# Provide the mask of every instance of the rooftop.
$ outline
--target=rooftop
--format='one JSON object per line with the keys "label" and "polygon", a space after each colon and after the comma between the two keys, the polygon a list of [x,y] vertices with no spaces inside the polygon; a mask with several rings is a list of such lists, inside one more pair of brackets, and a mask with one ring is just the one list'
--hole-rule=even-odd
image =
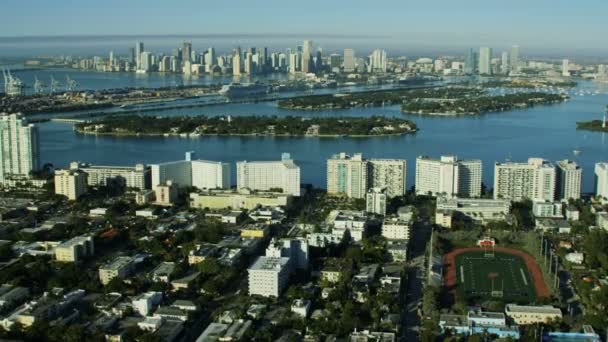
{"label": "rooftop", "polygon": [[507,304],[505,308],[505,312],[513,312],[536,313],[549,314],[562,315],[561,309],[550,306],[526,306],[514,304]]}
{"label": "rooftop", "polygon": [[265,257],[263,256],[258,258],[252,266],[250,266],[249,270],[279,270],[285,267],[289,263],[289,258],[285,257]]}

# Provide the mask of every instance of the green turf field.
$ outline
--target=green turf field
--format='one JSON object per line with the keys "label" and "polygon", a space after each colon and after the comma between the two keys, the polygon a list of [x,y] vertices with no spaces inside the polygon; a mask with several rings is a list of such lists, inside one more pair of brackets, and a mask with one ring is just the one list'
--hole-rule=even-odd
{"label": "green turf field", "polygon": [[[496,252],[493,257],[487,257],[483,251],[467,252],[456,256],[456,269],[458,289],[459,293],[469,300],[474,301],[482,301],[494,299],[506,302],[527,303],[534,301],[536,297],[534,286],[532,279],[523,260],[517,256],[505,253],[500,253]],[[492,287],[492,278],[495,280]]]}

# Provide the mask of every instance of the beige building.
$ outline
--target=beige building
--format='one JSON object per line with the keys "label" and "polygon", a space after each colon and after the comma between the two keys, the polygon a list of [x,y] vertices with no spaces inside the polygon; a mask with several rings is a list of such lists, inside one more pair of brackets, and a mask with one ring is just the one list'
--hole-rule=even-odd
{"label": "beige building", "polygon": [[289,206],[292,200],[292,196],[288,194],[267,192],[255,192],[243,191],[239,192],[229,191],[206,191],[208,192],[194,193],[190,193],[190,207],[193,208],[203,209],[207,208],[213,210],[229,208],[236,209],[245,209],[250,210],[260,206],[270,207],[285,206]]}
{"label": "beige building", "polygon": [[368,187],[368,161],[364,160],[362,154],[355,154],[351,157],[343,153],[339,153],[327,161],[327,193],[330,195],[344,195],[351,198],[365,198]]}
{"label": "beige building", "polygon": [[523,325],[541,323],[547,323],[553,321],[562,321],[562,314],[561,309],[550,306],[525,306],[513,304],[507,304],[505,308],[505,314],[513,320],[517,325]]}
{"label": "beige building", "polygon": [[251,162],[245,161],[237,162],[237,190],[246,189],[257,191],[276,191],[272,189],[281,189],[282,193],[288,194],[294,196],[300,196],[300,168],[294,162],[289,154],[285,153],[280,161],[257,161]]}
{"label": "beige building", "polygon": [[56,260],[62,262],[79,262],[83,257],[94,256],[94,244],[92,236],[78,236],[62,243],[57,246],[54,251],[55,253]]}
{"label": "beige building", "polygon": [[99,274],[100,280],[103,285],[107,285],[111,280],[117,277],[120,278],[124,278],[128,276],[133,270],[135,265],[133,258],[123,256],[115,259],[110,263],[103,266],[99,268]]}
{"label": "beige building", "polygon": [[556,162],[557,170],[557,182],[556,186],[557,196],[559,200],[579,199],[581,195],[582,173],[582,169],[576,162],[568,160],[565,160]]}
{"label": "beige building", "polygon": [[435,196],[441,194],[450,197],[458,196],[469,197],[479,197],[481,194],[482,170],[482,162],[479,160],[460,160],[455,156],[443,156],[439,159],[433,159],[427,156],[419,156],[416,160],[416,176],[415,185],[416,193],[420,195],[430,194]]}
{"label": "beige building", "polygon": [[452,226],[452,217],[453,213],[451,210],[447,210],[437,209],[435,215],[435,224],[447,228],[451,228]]}
{"label": "beige building", "polygon": [[494,199],[506,199],[514,201],[519,201],[525,199],[554,201],[556,189],[556,169],[553,164],[540,158],[529,158],[527,163],[519,163],[511,162],[495,164],[494,183]]}
{"label": "beige building", "polygon": [[66,196],[70,200],[76,200],[82,195],[86,193],[87,189],[87,174],[81,171],[77,170],[59,170],[55,172],[54,180],[55,186],[55,194]]}
{"label": "beige building", "polygon": [[171,206],[177,201],[179,192],[178,186],[174,184],[170,181],[167,181],[165,185],[157,185],[155,188],[155,199],[156,199],[155,203],[159,205],[166,206]]}

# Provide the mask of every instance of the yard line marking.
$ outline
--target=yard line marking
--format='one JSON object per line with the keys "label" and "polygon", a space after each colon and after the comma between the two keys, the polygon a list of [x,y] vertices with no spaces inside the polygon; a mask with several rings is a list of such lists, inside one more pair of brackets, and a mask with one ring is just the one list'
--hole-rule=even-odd
{"label": "yard line marking", "polygon": [[523,270],[524,269],[520,268],[521,275],[524,283],[527,287],[528,285],[528,283]]}
{"label": "yard line marking", "polygon": [[461,279],[461,281],[464,285],[464,269],[462,265],[460,267]]}

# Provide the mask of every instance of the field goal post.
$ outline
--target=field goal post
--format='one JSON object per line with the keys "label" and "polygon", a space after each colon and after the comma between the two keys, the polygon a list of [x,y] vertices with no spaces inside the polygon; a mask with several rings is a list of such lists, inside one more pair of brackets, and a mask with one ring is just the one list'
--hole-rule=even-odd
{"label": "field goal post", "polygon": [[496,243],[494,238],[486,237],[483,238],[477,241],[477,245],[482,248],[483,248],[484,253],[484,257],[489,258],[493,258],[495,255],[495,247]]}

